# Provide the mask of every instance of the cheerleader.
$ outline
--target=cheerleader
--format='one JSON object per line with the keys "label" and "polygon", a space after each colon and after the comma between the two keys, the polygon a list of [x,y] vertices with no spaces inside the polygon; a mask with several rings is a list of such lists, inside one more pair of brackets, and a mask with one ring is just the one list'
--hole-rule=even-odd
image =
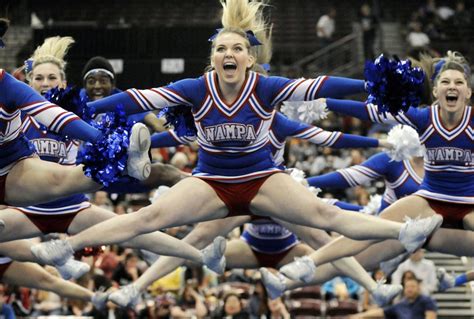
{"label": "cheerleader", "polygon": [[[296,225],[282,221],[276,222],[266,218],[255,218],[244,216],[239,216],[201,223],[182,240],[196,247],[204,247],[211,242],[215,236],[225,235],[235,228],[247,222],[246,229],[239,240],[233,240],[229,242],[225,255],[228,268],[251,268],[268,267],[277,268],[288,263],[296,256],[301,256],[312,249],[316,249],[329,242],[331,238],[326,232],[316,229]],[[390,146],[387,141],[336,132],[329,132],[313,126],[291,120],[279,113],[274,112],[270,133],[270,139],[269,143],[274,161],[280,168],[285,169],[283,157],[286,137],[294,137],[304,139],[317,145],[328,146],[335,148],[351,147],[365,147]],[[126,287],[120,291],[112,294],[109,299],[124,307],[134,303],[140,292],[145,290],[151,283],[167,274],[183,263],[182,259],[162,257],[154,264],[132,285]],[[196,140],[197,136],[181,136],[173,130],[152,135],[151,144],[152,148],[171,147],[191,143]],[[369,289],[373,286],[373,282],[352,259],[345,259],[334,263],[341,271],[353,276],[356,280]],[[384,304],[396,294],[399,287],[382,285],[371,291],[375,298],[380,304]],[[360,211],[363,207],[342,202],[332,199],[322,199],[330,204],[347,210]],[[160,187],[156,193],[160,197],[167,188]],[[295,234],[301,237],[306,244],[300,243]],[[132,292],[128,295],[121,292]],[[299,179],[304,182],[303,175]]]}
{"label": "cheerleader", "polygon": [[[44,290],[53,292],[63,297],[88,301],[92,302],[97,309],[103,309],[107,301],[108,294],[101,292],[93,292],[77,284],[53,275],[37,264],[29,262],[32,258],[30,250],[32,243],[26,240],[3,243],[0,244],[0,272],[0,281],[9,284],[25,287]],[[13,260],[5,255],[12,256]]]}
{"label": "cheerleader", "polygon": [[[13,207],[0,211],[0,217],[11,226],[4,231],[4,240],[10,240],[35,237],[51,233],[60,233],[75,234],[98,223],[116,216],[113,212],[91,204],[84,194],[77,194],[40,205],[21,207]],[[120,245],[127,247],[144,249],[158,254],[175,256],[189,259],[195,262],[204,263],[210,268],[220,273],[223,269],[224,260],[222,256],[225,243],[223,238],[216,238],[216,247],[211,246],[201,252],[189,245],[181,244],[179,250],[174,248],[180,244],[180,240],[159,231],[142,235]],[[44,44],[36,50],[31,60],[34,61],[32,70],[28,74],[32,87],[44,94],[46,90],[66,84],[64,57],[70,45],[75,41],[70,37],[53,37],[45,40]],[[78,145],[77,141],[64,138],[56,133],[47,131],[31,116],[27,114],[23,120],[22,129],[23,133],[33,144],[42,160],[60,164],[64,166],[75,166]],[[65,264],[56,265],[60,273],[68,277],[78,278],[90,269],[70,258]]]}
{"label": "cheerleader", "polygon": [[371,181],[383,178],[385,183],[385,189],[378,212],[379,214],[387,207],[399,199],[415,192],[418,190],[424,175],[423,158],[416,157],[409,160],[397,161],[393,161],[387,153],[383,152],[374,155],[362,163],[348,168],[340,169],[338,171],[318,176],[309,177],[307,181],[310,186],[317,187],[324,189],[329,188],[348,188],[360,185],[365,185]]}
{"label": "cheerleader", "polygon": [[[91,127],[75,115],[47,101],[27,85],[14,79],[11,75],[0,69],[0,132],[0,146],[1,150],[0,165],[0,204],[21,205],[30,205],[56,199],[77,193],[94,191],[100,188],[99,184],[84,175],[82,166],[68,167],[40,160],[35,154],[34,146],[24,135],[21,131],[21,111],[29,114],[50,130],[72,138],[95,143],[101,139],[102,135],[100,131]],[[128,165],[128,174],[139,179],[145,179],[148,175],[150,163],[147,154],[147,147],[149,143],[149,133],[143,125],[136,125],[132,130],[130,141]],[[5,32],[8,25],[7,20],[2,19],[0,23],[0,38]]]}
{"label": "cheerleader", "polygon": [[270,124],[274,107],[285,100],[313,100],[316,96],[341,95],[350,94],[339,89],[338,93],[319,90],[323,78],[294,80],[278,77],[265,77],[256,72],[256,46],[261,50],[268,50],[265,23],[262,16],[263,3],[244,0],[231,0],[223,4],[223,28],[212,38],[211,69],[201,77],[179,81],[164,87],[147,90],[130,90],[89,104],[99,113],[110,110],[113,105],[122,104],[128,113],[135,113],[183,104],[191,109],[198,132],[199,160],[192,177],[185,178],[173,187],[153,204],[133,214],[119,216],[88,229],[66,240],[39,244],[34,253],[46,263],[64,263],[75,250],[99,244],[119,243],[141,234],[164,228],[206,220],[251,213],[257,215],[270,217],[302,225],[335,231],[355,239],[399,239],[410,252],[423,244],[426,238],[441,222],[440,216],[401,224],[343,210],[325,203],[319,199],[275,165],[268,145]]}
{"label": "cheerleader", "polygon": [[[394,122],[412,126],[417,130],[425,147],[424,164],[425,175],[419,189],[414,193],[399,200],[384,210],[380,217],[401,222],[405,216],[415,217],[419,216],[423,217],[440,215],[444,217],[442,228],[433,234],[426,246],[430,250],[459,255],[472,255],[472,232],[474,228],[473,199],[474,191],[473,172],[474,166],[472,129],[473,125],[472,107],[468,104],[472,94],[470,84],[471,75],[469,65],[461,54],[449,51],[446,57],[435,59],[424,57],[422,62],[433,85],[432,93],[436,101],[432,105],[425,108],[411,108],[405,113],[401,112],[394,116],[378,116],[377,106],[358,102],[329,99],[325,100],[329,109],[376,122]],[[369,248],[373,261],[381,261],[405,252],[401,245],[392,245],[392,249],[388,250],[382,245],[373,245],[373,241],[358,242],[345,238],[340,238],[312,255],[280,269],[290,279],[299,280],[305,277],[310,282],[316,265],[320,265],[332,260],[337,256],[348,256]],[[389,251],[391,256],[380,252]]]}

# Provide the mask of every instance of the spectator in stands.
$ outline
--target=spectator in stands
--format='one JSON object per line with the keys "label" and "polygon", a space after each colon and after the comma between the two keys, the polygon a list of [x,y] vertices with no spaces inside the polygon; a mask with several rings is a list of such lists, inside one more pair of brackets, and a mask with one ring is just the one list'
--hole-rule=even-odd
{"label": "spectator in stands", "polygon": [[113,204],[111,200],[109,199],[108,194],[107,192],[103,191],[98,191],[94,193],[93,199],[91,202],[95,205],[99,207],[103,208],[110,211],[113,211]]}
{"label": "spectator in stands", "polygon": [[427,24],[436,20],[437,19],[438,9],[437,5],[435,0],[427,0],[425,4],[421,6],[419,10],[421,16],[423,20],[423,24]]}
{"label": "spectator in stands", "polygon": [[181,152],[176,152],[172,158],[171,159],[170,164],[176,167],[181,170],[186,170],[189,164],[189,162],[188,158],[185,153]]}
{"label": "spectator in stands", "polygon": [[116,75],[112,66],[108,60],[99,56],[97,56],[90,59],[86,64],[82,72],[83,84],[85,93],[87,94],[88,100],[93,101],[103,98],[120,91],[115,88],[115,79]]}
{"label": "spectator in stands", "polygon": [[439,19],[440,17],[441,22],[444,22],[450,20],[453,16],[455,12],[450,6],[446,5],[442,5],[438,7],[437,12]]}
{"label": "spectator in stands", "polygon": [[408,271],[403,272],[401,279],[402,284],[403,283],[407,280],[415,278],[417,278],[414,272],[410,270],[406,270]]}
{"label": "spectator in stands", "polygon": [[407,279],[404,286],[403,300],[394,305],[384,308],[371,309],[371,310],[352,316],[353,319],[368,318],[381,318],[383,317],[389,319],[437,319],[437,306],[435,301],[430,297],[420,294],[420,282],[415,278]]}
{"label": "spectator in stands", "polygon": [[128,203],[125,201],[119,201],[114,207],[114,212],[118,215],[122,215],[127,213],[128,207]]}
{"label": "spectator in stands", "polygon": [[242,303],[240,296],[236,293],[231,292],[227,294],[224,298],[224,303],[223,308],[220,314],[217,318],[240,319],[245,319],[250,318],[249,314],[245,310]]}
{"label": "spectator in stands", "polygon": [[7,303],[6,302],[7,297],[5,295],[5,286],[2,284],[0,284],[0,318],[9,319],[16,319],[15,314],[11,305]]}
{"label": "spectator in stands", "polygon": [[193,317],[202,318],[208,315],[208,310],[204,302],[204,296],[197,292],[197,281],[192,279],[187,281],[186,285],[182,291],[178,300],[177,304],[171,308],[171,317],[174,318],[195,318]]}
{"label": "spectator in stands", "polygon": [[268,303],[269,312],[267,316],[265,316],[265,318],[272,319],[288,319],[290,318],[290,314],[287,309],[281,298],[277,298],[273,300],[269,299],[268,300],[267,305]]}
{"label": "spectator in stands", "polygon": [[329,44],[333,41],[333,35],[335,31],[335,24],[336,10],[333,6],[327,13],[320,17],[317,23],[316,28],[317,35],[320,40],[321,46],[323,47]]}
{"label": "spectator in stands", "polygon": [[[471,24],[471,20],[472,18],[470,12],[466,10],[464,1],[458,1],[456,4],[455,11],[453,17],[453,21],[454,25],[460,28],[464,28],[470,26]],[[461,31],[461,29],[458,30]]]}
{"label": "spectator in stands", "polygon": [[374,49],[374,44],[376,36],[378,21],[377,17],[372,13],[371,7],[367,4],[363,4],[360,8],[359,13],[359,19],[360,25],[362,32],[363,39],[364,59],[367,60],[373,60],[375,56]]}
{"label": "spectator in stands", "polygon": [[322,291],[325,296],[326,300],[336,299],[339,301],[344,301],[350,299],[357,300],[359,295],[360,287],[357,283],[350,278],[345,276],[343,277],[337,277],[327,282],[321,287]]}
{"label": "spectator in stands", "polygon": [[[110,62],[106,58],[99,56],[95,56],[88,60],[82,71],[83,87],[81,91],[81,96],[85,98],[88,101],[95,101],[122,91],[116,87],[116,74]],[[136,117],[132,119],[143,122],[154,131],[158,131],[163,130],[162,124],[153,113],[149,113],[142,118]]]}
{"label": "spectator in stands", "polygon": [[269,302],[267,302],[268,296],[265,288],[261,280],[258,280],[255,284],[254,291],[250,298],[248,303],[248,307],[249,313],[251,318],[259,318],[263,315],[266,315],[270,311],[269,306]]}
{"label": "spectator in stands", "polygon": [[419,54],[428,50],[428,47],[430,43],[430,39],[426,33],[422,31],[422,25],[419,23],[412,23],[413,30],[409,32],[406,39],[410,48],[409,49],[409,54],[410,56],[418,58]]}
{"label": "spectator in stands", "polygon": [[419,249],[413,254],[406,261],[399,265],[398,269],[393,273],[392,278],[392,283],[397,284],[403,284],[401,279],[404,272],[408,270],[412,271],[416,276],[416,277],[422,281],[421,290],[423,294],[428,295],[432,293],[437,290],[437,284],[436,269],[434,263],[430,260],[424,259],[424,253],[423,249]]}
{"label": "spectator in stands", "polygon": [[159,319],[161,319],[170,318],[171,314],[171,309],[176,303],[176,301],[174,295],[170,293],[166,293],[166,294],[159,295],[155,300],[154,318]]}
{"label": "spectator in stands", "polygon": [[125,257],[125,260],[119,264],[112,278],[116,282],[121,286],[130,284],[138,278],[141,274],[141,272],[137,266],[138,261],[138,257],[132,252],[128,252]]}
{"label": "spectator in stands", "polygon": [[[33,306],[33,311],[31,315],[34,317],[39,316],[49,316],[62,315],[62,306],[61,297],[55,293],[49,291],[39,290],[35,296],[35,303]],[[46,270],[51,274],[60,277],[56,269],[50,266],[46,266]]]}

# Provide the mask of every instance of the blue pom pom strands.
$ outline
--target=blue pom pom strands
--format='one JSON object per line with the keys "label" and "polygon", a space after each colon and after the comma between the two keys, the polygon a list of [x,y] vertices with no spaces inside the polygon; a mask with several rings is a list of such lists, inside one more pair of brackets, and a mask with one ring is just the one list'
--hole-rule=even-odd
{"label": "blue pom pom strands", "polygon": [[101,140],[95,143],[86,142],[79,151],[77,163],[84,164],[84,172],[86,176],[90,177],[96,182],[106,186],[118,180],[123,173],[127,166],[127,149],[129,145],[129,137],[131,128],[134,123],[127,123],[127,118],[122,106],[118,105],[115,112],[108,112],[96,123],[92,122],[91,124],[102,132],[103,136]]}
{"label": "blue pom pom strands", "polygon": [[61,107],[66,110],[80,115],[80,111],[86,106],[86,102],[84,98],[81,97],[80,92],[80,87],[71,87],[69,86],[65,88],[54,88],[50,90],[45,94],[45,98],[49,101]]}
{"label": "blue pom pom strands", "polygon": [[197,131],[192,113],[189,106],[179,106],[169,107],[162,109],[158,115],[158,117],[166,116],[165,117],[167,121],[164,125],[168,126],[172,125],[174,129],[178,136],[197,136]]}
{"label": "blue pom pom strands", "polygon": [[412,68],[410,60],[400,60],[396,57],[392,60],[387,59],[384,55],[380,55],[375,62],[366,62],[364,73],[366,81],[366,88],[369,95],[367,102],[378,105],[378,109],[380,113],[385,114],[388,112],[395,115],[401,111],[407,111],[409,107],[417,107],[420,102],[420,97],[422,92],[424,79],[424,71],[420,68]]}

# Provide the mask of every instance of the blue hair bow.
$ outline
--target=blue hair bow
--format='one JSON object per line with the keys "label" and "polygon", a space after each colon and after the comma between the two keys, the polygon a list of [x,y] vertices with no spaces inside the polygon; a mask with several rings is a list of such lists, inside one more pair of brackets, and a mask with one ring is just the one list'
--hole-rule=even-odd
{"label": "blue hair bow", "polygon": [[30,59],[24,61],[25,69],[25,73],[27,74],[32,71],[33,67],[33,64],[34,60],[30,58]]}
{"label": "blue hair bow", "polygon": [[443,59],[439,61],[435,64],[434,71],[431,77],[431,81],[433,82],[435,80],[441,69],[444,65],[447,62]]}
{"label": "blue hair bow", "polygon": [[266,63],[262,64],[259,65],[267,72],[270,72],[270,64]]}
{"label": "blue hair bow", "polygon": [[[246,31],[245,31],[248,41],[249,39],[250,46],[255,46],[262,45],[262,43],[258,40],[253,31],[249,30],[248,30]],[[217,36],[223,29],[224,28],[218,28],[220,29],[216,29],[216,32],[207,40],[210,42],[214,41]]]}

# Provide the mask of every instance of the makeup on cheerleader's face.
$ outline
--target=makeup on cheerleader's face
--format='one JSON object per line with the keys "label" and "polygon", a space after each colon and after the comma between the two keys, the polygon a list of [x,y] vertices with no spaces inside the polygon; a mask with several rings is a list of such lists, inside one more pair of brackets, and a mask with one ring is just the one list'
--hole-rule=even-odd
{"label": "makeup on cheerleader's face", "polygon": [[220,35],[216,38],[212,56],[212,64],[218,75],[224,82],[234,83],[243,82],[245,78],[247,69],[252,66],[253,57],[249,53],[247,40],[236,33],[228,32]]}
{"label": "makeup on cheerleader's face", "polygon": [[60,87],[64,87],[65,83],[62,79],[60,70],[58,66],[54,64],[50,63],[42,63],[35,67],[32,72],[31,77],[30,85],[34,90],[43,95],[47,92],[53,88]]}
{"label": "makeup on cheerleader's face", "polygon": [[468,87],[467,82],[462,72],[455,70],[445,70],[440,76],[435,89],[434,90],[435,95],[437,98],[442,109],[443,109],[449,112],[454,112],[463,111],[467,101],[471,98],[471,89]]}

